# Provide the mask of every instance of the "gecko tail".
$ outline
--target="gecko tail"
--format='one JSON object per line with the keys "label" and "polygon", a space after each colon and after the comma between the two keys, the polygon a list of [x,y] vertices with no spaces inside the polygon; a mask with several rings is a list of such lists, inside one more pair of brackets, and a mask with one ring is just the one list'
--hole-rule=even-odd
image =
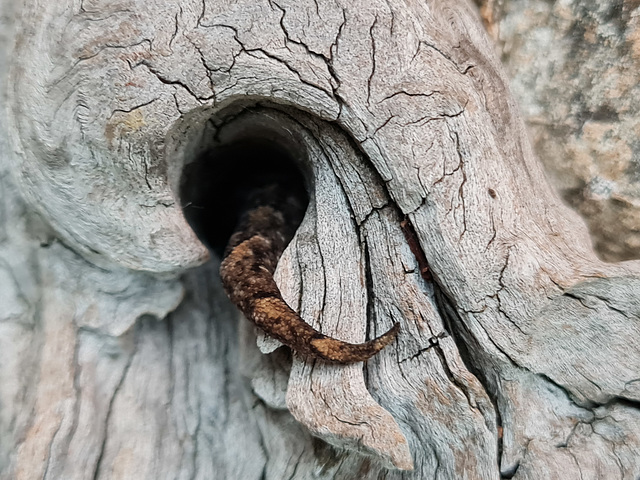
{"label": "gecko tail", "polygon": [[395,339],[399,330],[399,323],[395,323],[387,332],[374,339],[364,343],[358,344],[353,344],[320,334],[309,342],[309,346],[315,356],[328,362],[345,364],[365,361],[376,354]]}
{"label": "gecko tail", "polygon": [[365,361],[377,353],[394,340],[399,330],[398,322],[388,331],[375,339],[359,344],[349,343],[323,334],[308,324],[284,301],[271,276],[266,274],[263,282],[259,282],[271,286],[253,296],[245,302],[237,302],[244,314],[267,334],[277,339],[304,357],[316,358],[331,363],[346,364]]}
{"label": "gecko tail", "polygon": [[394,340],[399,330],[399,324],[395,324],[389,331],[370,341],[359,344],[348,343],[322,334],[307,323],[285,302],[273,277],[277,262],[286,244],[277,233],[282,230],[282,219],[272,207],[260,206],[248,212],[246,217],[248,225],[238,230],[230,240],[226,255],[221,263],[220,272],[223,286],[230,300],[253,322],[267,334],[277,339],[302,356],[320,359],[328,362],[345,364],[365,361],[377,353]]}

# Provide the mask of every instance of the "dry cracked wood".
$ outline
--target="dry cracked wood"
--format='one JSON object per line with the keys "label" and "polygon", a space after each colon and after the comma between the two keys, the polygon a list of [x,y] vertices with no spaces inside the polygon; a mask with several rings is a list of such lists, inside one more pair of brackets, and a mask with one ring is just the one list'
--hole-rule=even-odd
{"label": "dry cracked wood", "polygon": [[[17,41],[8,82],[9,132],[18,155],[1,155],[0,277],[0,316],[0,478],[256,478],[435,478],[636,478],[640,473],[640,307],[638,262],[605,265],[594,256],[583,222],[559,202],[545,182],[496,59],[473,6],[463,0],[414,2],[241,1],[237,2],[87,1],[26,2],[18,8]],[[292,149],[309,178],[310,207],[275,274],[285,297],[314,328],[350,342],[362,342],[401,322],[399,341],[363,365],[335,366],[293,359],[266,338],[258,342],[265,355],[255,349],[255,334],[223,297],[215,263],[174,275],[205,260],[207,252],[188,227],[179,204],[181,171],[204,150],[247,136],[271,137]],[[428,281],[400,226],[409,221],[434,280]]]}

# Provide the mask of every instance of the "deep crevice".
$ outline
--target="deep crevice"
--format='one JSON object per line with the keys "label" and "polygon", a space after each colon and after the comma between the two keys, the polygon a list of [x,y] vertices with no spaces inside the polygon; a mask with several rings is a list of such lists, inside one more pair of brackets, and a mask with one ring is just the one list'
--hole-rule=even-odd
{"label": "deep crevice", "polygon": [[276,183],[304,204],[305,210],[308,203],[308,196],[305,186],[305,178],[300,168],[300,162],[295,153],[279,142],[269,138],[262,132],[249,132],[240,138],[214,147],[203,152],[191,163],[184,167],[180,188],[182,204],[186,219],[202,242],[215,253],[221,256],[230,237],[234,230],[252,192],[263,186]]}
{"label": "deep crevice", "polygon": [[501,412],[499,406],[499,400],[493,388],[491,388],[492,383],[484,372],[476,367],[471,351],[473,346],[469,344],[469,339],[474,338],[469,331],[463,332],[460,330],[468,330],[465,324],[459,317],[458,310],[436,281],[434,284],[434,290],[436,302],[446,330],[451,336],[457,346],[460,357],[467,368],[482,384],[494,408],[497,433],[497,458],[498,468],[501,472],[501,478],[509,479],[513,476],[517,467],[512,472],[508,471],[502,471],[500,465],[504,449],[503,438],[500,433],[503,427],[503,422]]}

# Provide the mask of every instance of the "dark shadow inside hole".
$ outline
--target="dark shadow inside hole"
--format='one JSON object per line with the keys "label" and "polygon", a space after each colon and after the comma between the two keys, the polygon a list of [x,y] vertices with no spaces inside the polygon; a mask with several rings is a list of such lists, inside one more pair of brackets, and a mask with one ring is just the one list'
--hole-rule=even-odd
{"label": "dark shadow inside hole", "polygon": [[308,197],[305,187],[305,179],[291,152],[278,143],[260,138],[245,138],[204,152],[194,161],[184,168],[181,185],[181,198],[185,217],[201,241],[217,255],[222,256],[229,238],[236,228],[240,216],[247,207],[250,198],[257,189],[275,184],[301,207],[301,214],[291,216],[292,221],[298,223],[292,228],[297,228],[307,207]]}

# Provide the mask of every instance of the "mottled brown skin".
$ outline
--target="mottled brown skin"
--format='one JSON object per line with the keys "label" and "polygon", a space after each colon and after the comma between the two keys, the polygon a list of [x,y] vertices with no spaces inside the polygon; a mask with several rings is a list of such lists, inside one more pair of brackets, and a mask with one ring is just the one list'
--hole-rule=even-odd
{"label": "mottled brown skin", "polygon": [[329,337],[319,332],[306,323],[283,299],[273,277],[279,258],[295,232],[291,225],[291,216],[301,218],[301,212],[297,212],[292,200],[275,185],[263,189],[254,195],[234,234],[230,238],[220,269],[223,285],[229,298],[244,314],[267,334],[277,339],[303,356],[321,359],[328,362],[345,364],[364,361],[377,353],[394,339],[400,326],[396,323],[389,331],[373,340],[360,344],[352,344]]}

